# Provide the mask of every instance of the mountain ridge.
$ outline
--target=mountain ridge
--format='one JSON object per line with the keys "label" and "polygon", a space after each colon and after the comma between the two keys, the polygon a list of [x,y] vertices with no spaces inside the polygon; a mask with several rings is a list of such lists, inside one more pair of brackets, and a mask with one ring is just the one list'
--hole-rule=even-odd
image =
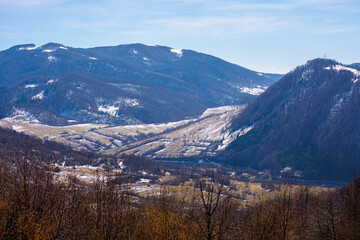
{"label": "mountain ridge", "polygon": [[3,109],[0,113],[2,118],[11,115],[7,106],[21,106],[25,109],[34,105],[39,105],[64,117],[85,122],[118,124],[157,123],[175,121],[197,116],[207,108],[228,105],[236,105],[248,103],[278,79],[282,75],[255,72],[215,57],[190,50],[178,50],[163,46],[149,46],[141,44],[129,44],[110,47],[80,48],[74,48],[55,43],[49,43],[42,46],[31,44],[18,45],[0,52],[0,87],[7,90],[0,94],[0,103]]}

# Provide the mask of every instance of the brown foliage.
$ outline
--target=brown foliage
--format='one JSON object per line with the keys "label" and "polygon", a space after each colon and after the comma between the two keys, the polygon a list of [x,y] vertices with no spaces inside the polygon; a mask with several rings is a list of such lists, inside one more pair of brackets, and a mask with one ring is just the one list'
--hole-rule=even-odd
{"label": "brown foliage", "polygon": [[323,192],[319,194],[310,193],[308,188],[295,188],[289,183],[278,196],[270,199],[260,199],[258,203],[242,208],[238,206],[229,193],[229,182],[215,176],[199,180],[191,193],[175,194],[164,188],[157,195],[138,201],[132,201],[132,195],[125,191],[125,185],[118,179],[98,177],[89,185],[79,185],[77,178],[71,178],[66,182],[57,182],[45,166],[35,162],[34,153],[25,149],[19,156],[0,160],[0,239],[168,239],[250,239],[254,240],[279,239],[316,239],[323,240],[360,239],[360,178],[355,178],[352,183],[335,191]]}

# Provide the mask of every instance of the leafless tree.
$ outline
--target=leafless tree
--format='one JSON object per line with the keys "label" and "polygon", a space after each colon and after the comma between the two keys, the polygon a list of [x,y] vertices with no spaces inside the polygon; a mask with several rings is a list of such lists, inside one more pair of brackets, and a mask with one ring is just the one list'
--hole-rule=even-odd
{"label": "leafless tree", "polygon": [[221,175],[216,175],[214,172],[210,178],[203,178],[198,181],[195,187],[190,210],[190,216],[196,223],[204,238],[209,240],[216,239],[225,239],[227,233],[228,233],[235,228],[234,222],[232,219],[236,214],[236,207],[228,190],[229,186],[224,185],[227,179]]}

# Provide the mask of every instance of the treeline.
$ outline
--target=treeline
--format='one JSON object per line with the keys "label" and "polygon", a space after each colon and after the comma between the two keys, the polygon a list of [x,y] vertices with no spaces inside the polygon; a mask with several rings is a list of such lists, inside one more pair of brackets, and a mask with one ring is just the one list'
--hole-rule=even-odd
{"label": "treeline", "polygon": [[68,166],[84,165],[101,166],[111,169],[119,167],[117,162],[122,161],[126,168],[124,171],[131,173],[133,176],[136,171],[147,171],[156,174],[160,173],[160,168],[156,162],[150,160],[146,160],[136,156],[122,154],[121,156],[107,155],[103,155],[98,153],[83,151],[77,151],[66,145],[53,141],[48,141],[44,140],[8,129],[0,128],[0,159],[15,158],[19,156],[20,152],[24,152],[26,151],[32,154],[34,159],[32,160],[50,164],[56,164]]}
{"label": "treeline", "polygon": [[19,156],[0,160],[0,239],[152,239],[250,239],[254,240],[281,239],[360,239],[360,179],[358,178],[352,183],[335,191],[322,192],[317,194],[312,192],[307,188],[295,188],[290,184],[286,185],[276,198],[262,199],[253,204],[243,205],[230,195],[227,178],[217,174],[198,180],[193,189],[175,194],[164,187],[150,197],[136,197],[129,189],[121,176],[103,179],[101,175],[89,185],[80,184],[74,177],[65,182],[58,182],[46,166],[33,160],[33,155],[19,154]]}
{"label": "treeline", "polygon": [[[80,165],[88,165],[93,164],[98,161],[99,158],[104,157],[99,154],[88,152],[82,152],[74,150],[70,147],[63,144],[52,141],[48,141],[39,139],[29,135],[23,133],[19,133],[13,130],[5,129],[0,127],[0,157],[4,158],[10,156],[16,157],[19,152],[27,148],[31,148],[32,153],[37,153],[37,158],[41,158],[41,161],[47,163],[53,163],[62,164],[65,162],[65,166]],[[108,157],[108,161],[112,163],[111,157]]]}

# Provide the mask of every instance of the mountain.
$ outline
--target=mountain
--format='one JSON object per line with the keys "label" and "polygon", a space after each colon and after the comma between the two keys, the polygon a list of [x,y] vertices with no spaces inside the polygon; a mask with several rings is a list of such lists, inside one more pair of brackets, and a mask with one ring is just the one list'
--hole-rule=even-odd
{"label": "mountain", "polygon": [[320,179],[345,179],[353,174],[360,167],[360,98],[359,94],[360,86],[360,68],[356,66],[347,66],[332,60],[324,59],[315,59],[287,74],[246,107],[233,122],[234,131],[241,129],[250,128],[250,131],[234,140],[223,154],[220,160],[224,162],[260,169],[270,169],[277,173],[291,169],[302,171],[304,177]]}
{"label": "mountain", "polygon": [[121,45],[112,47],[101,47],[84,49],[68,47],[54,43],[49,43],[42,46],[31,44],[15,46],[0,53],[0,117],[12,116],[20,111],[24,111],[32,115],[43,123],[54,125],[62,125],[75,122],[79,123],[83,122],[117,124],[125,125],[132,124],[169,122],[197,116],[210,107],[248,103],[281,77],[281,75],[256,72],[227,62],[215,57],[189,50],[178,50],[162,46],[151,46],[140,44]]}

